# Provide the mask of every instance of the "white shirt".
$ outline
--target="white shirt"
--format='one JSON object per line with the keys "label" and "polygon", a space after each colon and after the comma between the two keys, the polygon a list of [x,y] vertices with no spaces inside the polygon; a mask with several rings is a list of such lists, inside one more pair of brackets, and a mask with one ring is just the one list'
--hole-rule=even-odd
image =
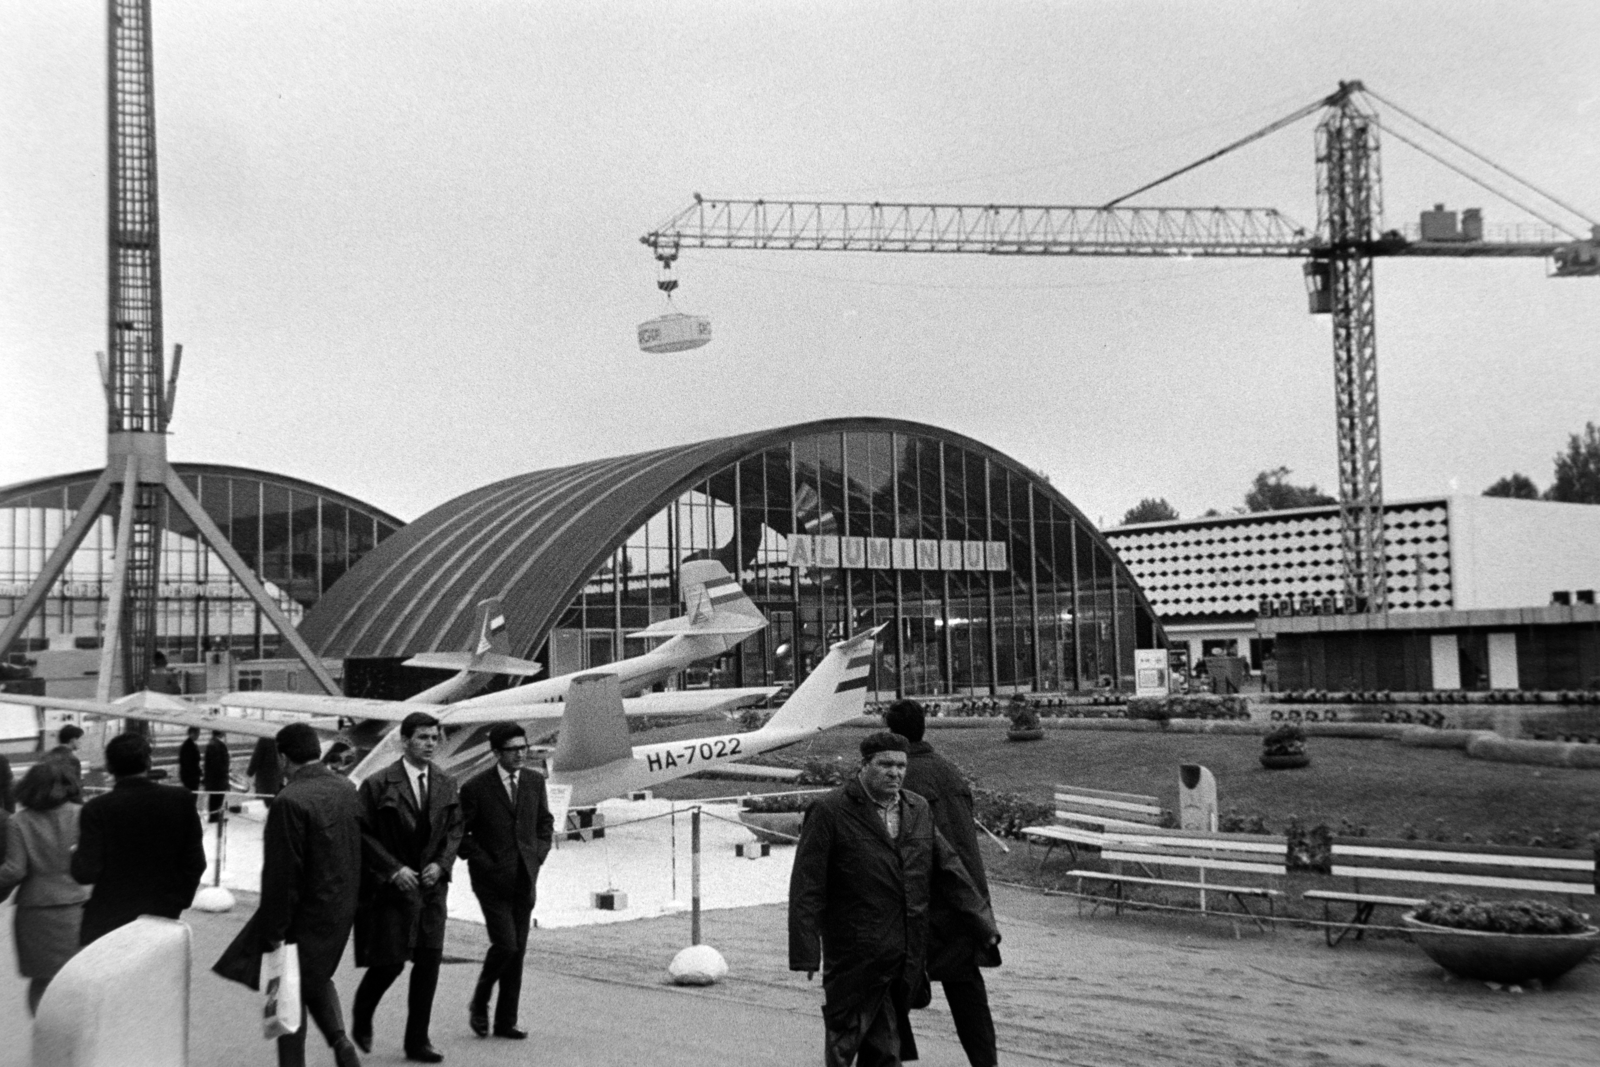
{"label": "white shirt", "polygon": [[406,772],[413,790],[413,795],[420,811],[422,807],[423,794],[420,781],[428,772],[427,768],[417,768],[408,760],[402,760],[402,765]]}

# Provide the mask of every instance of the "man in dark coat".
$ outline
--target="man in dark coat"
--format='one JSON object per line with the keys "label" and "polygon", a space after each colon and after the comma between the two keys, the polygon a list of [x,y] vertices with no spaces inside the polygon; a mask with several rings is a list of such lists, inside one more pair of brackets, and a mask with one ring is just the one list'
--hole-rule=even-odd
{"label": "man in dark coat", "polygon": [[208,802],[208,817],[210,822],[217,822],[221,820],[227,792],[231,785],[231,762],[229,749],[225,741],[225,732],[216,729],[204,752],[203,765],[203,786],[210,795]]}
{"label": "man in dark coat", "polygon": [[47,758],[57,758],[65,760],[71,764],[80,781],[82,780],[82,762],[78,752],[84,732],[81,727],[73,723],[67,723],[61,727],[58,733],[58,744],[46,754]]}
{"label": "man in dark coat", "polygon": [[498,983],[499,991],[493,1023],[494,1036],[524,1040],[528,1033],[517,1025],[522,973],[538,874],[553,842],[553,818],[548,805],[544,778],[524,767],[527,750],[525,730],[519,725],[504,722],[491,728],[488,739],[498,762],[461,786],[460,796],[464,830],[459,854],[467,860],[472,887],[482,909],[490,944],[469,1008],[469,1024],[478,1037],[488,1036],[489,1001]]}
{"label": "man in dark coat", "polygon": [[442,735],[436,718],[416,711],[401,722],[404,757],[365,780],[360,787],[364,864],[360,907],[355,928],[356,964],[367,969],[354,1000],[352,1037],[364,1053],[371,1050],[373,1016],[379,1001],[410,960],[412,964],[403,1050],[409,1061],[439,1063],[444,1057],[432,1046],[428,1032],[444,943],[449,879],[463,831],[457,786],[431,759]]}
{"label": "man in dark coat", "polygon": [[186,738],[181,744],[178,751],[178,770],[180,782],[184,788],[195,793],[200,789],[202,780],[202,762],[198,739],[200,732],[200,727],[191,726],[187,728]]}
{"label": "man in dark coat", "polygon": [[[285,726],[272,741],[285,760],[288,782],[265,820],[260,902],[256,913],[213,968],[222,975],[259,989],[261,957],[286,941],[297,946],[302,1004],[333,1050],[337,1067],[360,1067],[359,1055],[345,1031],[341,1005],[332,979],[348,942],[356,912],[362,866],[361,809],[356,787],[321,764],[321,746],[315,731],[304,722]],[[279,1067],[305,1067],[306,1024],[277,1040]]]}
{"label": "man in dark coat", "polygon": [[[979,967],[996,967],[1000,961],[997,948],[978,944],[961,915],[936,898],[930,906],[926,972],[929,978],[941,982],[958,1035],[972,1067],[993,1067],[997,1062],[996,1037],[985,986]],[[903,788],[928,801],[936,827],[955,850],[975,886],[987,903],[990,898],[973,815],[973,794],[965,775],[924,741],[925,711],[916,701],[900,700],[891,705],[884,716],[885,726],[909,741],[908,762]]]}
{"label": "man in dark coat", "polygon": [[967,874],[952,847],[935,828],[927,801],[901,789],[909,746],[903,737],[882,731],[861,741],[862,765],[856,778],[816,802],[805,816],[794,860],[789,895],[789,969],[810,973],[823,968],[826,1067],[892,1067],[917,1056],[907,1010],[927,1004],[924,958],[930,900],[942,899],[963,918],[980,944],[993,945],[1000,939],[991,910]]}
{"label": "man in dark coat", "polygon": [[71,874],[77,881],[94,887],[83,913],[80,937],[83,946],[144,914],[175,919],[190,905],[207,864],[202,843],[202,828],[190,793],[149,780],[150,746],[144,735],[125,733],[114,737],[105,747],[105,766],[115,779],[114,789],[85,803],[80,818],[79,843],[71,862]]}
{"label": "man in dark coat", "polygon": [[278,760],[278,749],[273,738],[261,738],[253,751],[245,772],[252,780],[254,792],[262,796],[264,805],[270,809],[276,795],[283,786],[284,776]]}

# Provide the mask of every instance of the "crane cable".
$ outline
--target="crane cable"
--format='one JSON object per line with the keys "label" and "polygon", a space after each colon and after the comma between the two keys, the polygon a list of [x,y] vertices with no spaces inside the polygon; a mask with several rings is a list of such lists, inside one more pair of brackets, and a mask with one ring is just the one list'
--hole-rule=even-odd
{"label": "crane cable", "polygon": [[1228,153],[1271,134],[1312,114],[1329,104],[1330,98],[1324,98],[1306,106],[1287,116],[1198,160],[1102,205],[1101,210],[1108,210],[1129,199],[1214,160]]}
{"label": "crane cable", "polygon": [[1572,232],[1569,228],[1547,217],[1529,205],[1521,202],[1507,193],[1495,188],[1467,171],[1407,137],[1374,115],[1372,122],[1389,135],[1399,140],[1492,194],[1527,212],[1547,225],[1566,234],[1576,240],[1584,240],[1581,236]]}
{"label": "crane cable", "polygon": [[[1592,226],[1600,225],[1594,219],[1587,216],[1582,212],[1503,167],[1439,129],[1410,113],[1398,105],[1369,89],[1363,88],[1363,92],[1420,126],[1438,136],[1459,149],[1491,167],[1531,190],[1540,196],[1561,207],[1586,222]],[[1554,223],[1549,223],[1566,232],[1571,232]],[[1392,127],[1383,127],[1393,133]],[[1398,134],[1394,134],[1401,139],[1406,140]],[[1483,185],[1486,190],[1490,187]]]}

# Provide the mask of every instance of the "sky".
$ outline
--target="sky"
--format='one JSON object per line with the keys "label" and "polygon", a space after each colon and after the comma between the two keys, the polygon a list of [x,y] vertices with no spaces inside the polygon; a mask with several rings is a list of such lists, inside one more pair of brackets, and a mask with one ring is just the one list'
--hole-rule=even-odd
{"label": "sky", "polygon": [[[705,196],[1084,205],[1115,198],[1356,80],[1592,218],[1600,218],[1600,4],[1589,2],[943,2],[506,2],[153,0],[165,341],[185,346],[169,458],[268,469],[342,490],[408,520],[474,487],[522,472],[823,418],[882,415],[934,424],[981,440],[1036,470],[1103,526],[1146,496],[1167,498],[1185,517],[1239,505],[1256,471],[1287,466],[1293,480],[1337,492],[1330,320],[1308,315],[1299,262],[685,251],[676,307],[712,318],[709,346],[667,357],[638,351],[636,324],[668,310],[649,251],[637,240],[702,192]],[[94,352],[106,348],[105,5],[0,1],[0,485],[103,465],[104,416]],[[1390,499],[1479,490],[1515,470],[1547,486],[1555,453],[1600,410],[1600,279],[1551,279],[1538,259],[1379,261],[1375,267],[1384,494]],[[1129,202],[1138,206],[1273,206],[1308,228],[1316,222],[1313,117]],[[1489,226],[1536,221],[1391,137],[1383,140],[1384,226],[1409,224],[1434,203],[1482,207]]]}

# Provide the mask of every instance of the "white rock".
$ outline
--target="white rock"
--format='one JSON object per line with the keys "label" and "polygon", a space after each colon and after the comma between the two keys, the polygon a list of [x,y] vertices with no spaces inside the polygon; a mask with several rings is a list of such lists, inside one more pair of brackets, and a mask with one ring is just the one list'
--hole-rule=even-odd
{"label": "white rock", "polygon": [[236,901],[233,893],[223,886],[207,886],[201,888],[197,891],[191,907],[197,910],[208,912],[228,912],[235,906]]}
{"label": "white rock", "polygon": [[668,969],[673,981],[680,985],[711,985],[728,974],[727,963],[718,951],[707,945],[697,945],[683,949],[675,956]]}

